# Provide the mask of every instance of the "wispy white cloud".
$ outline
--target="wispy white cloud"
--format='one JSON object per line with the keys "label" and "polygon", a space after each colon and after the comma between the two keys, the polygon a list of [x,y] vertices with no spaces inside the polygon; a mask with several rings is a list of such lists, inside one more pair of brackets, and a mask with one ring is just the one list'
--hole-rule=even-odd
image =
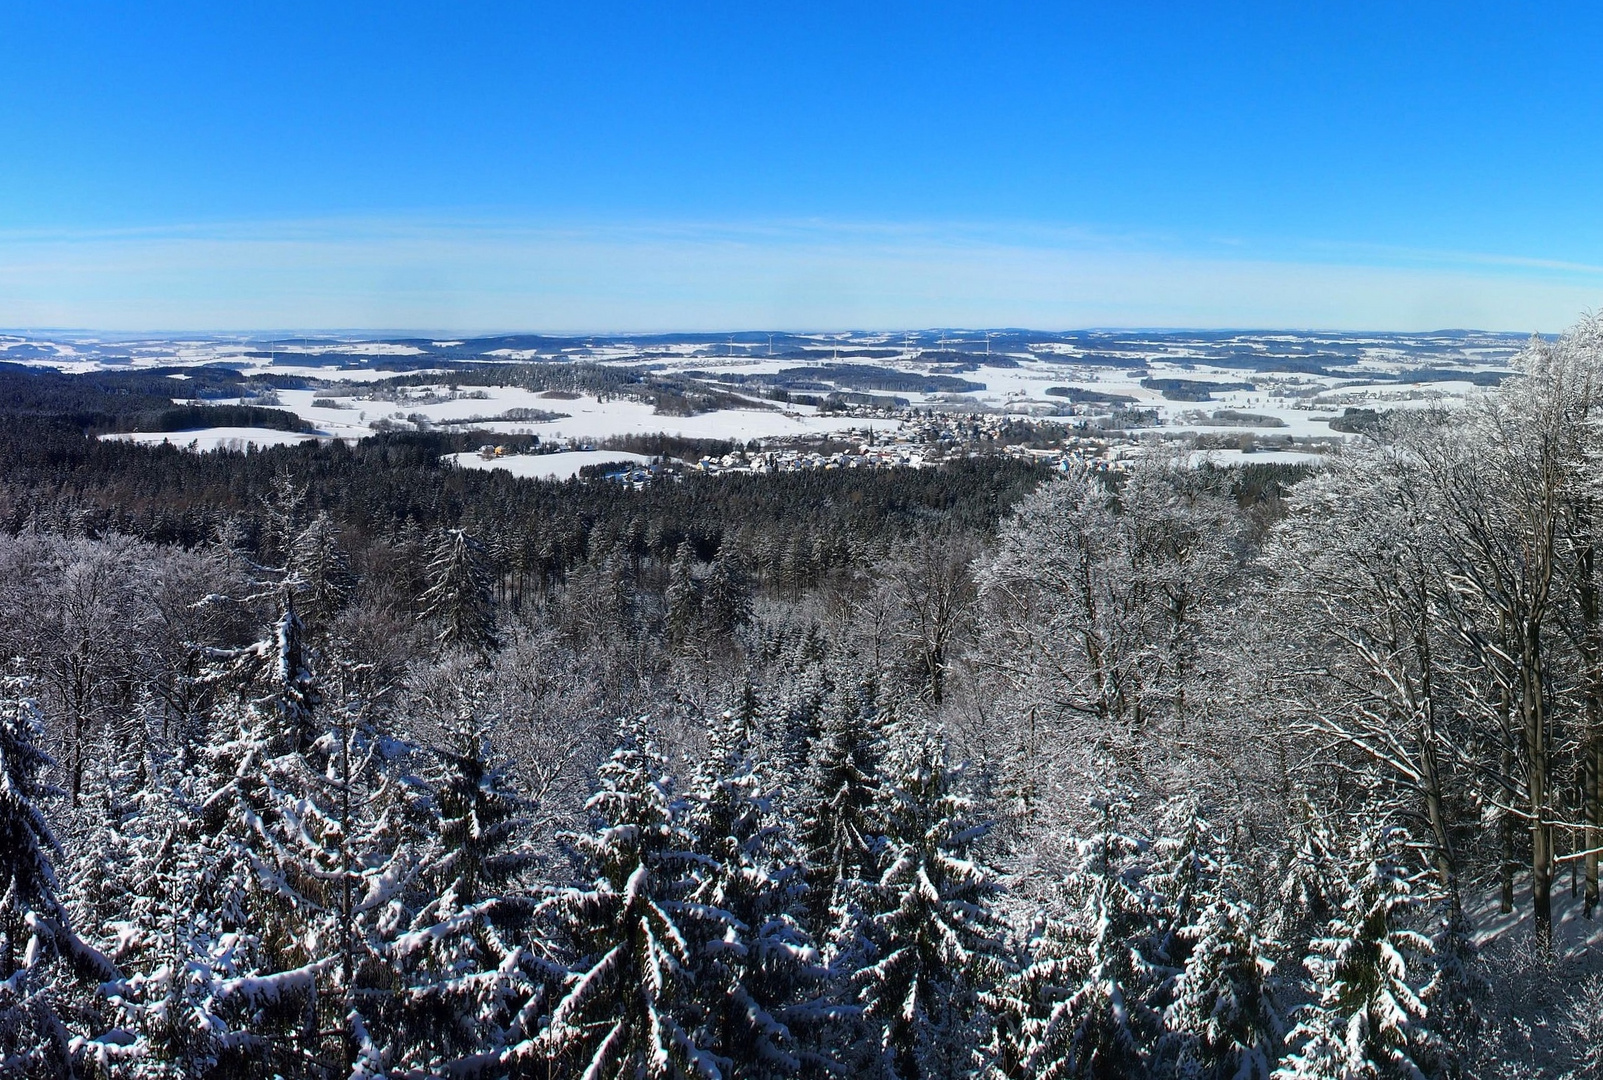
{"label": "wispy white cloud", "polygon": [[106,329],[411,328],[467,332],[500,329],[571,331],[766,328],[888,328],[938,326],[1225,326],[1417,329],[1452,327],[1554,331],[1603,298],[1603,268],[1525,257],[1327,245],[1271,250],[1247,241],[1188,244],[1168,236],[1111,234],[1022,224],[894,224],[814,222],[535,225],[477,220],[324,220],[189,226],[150,230],[0,233],[0,325],[89,327]]}

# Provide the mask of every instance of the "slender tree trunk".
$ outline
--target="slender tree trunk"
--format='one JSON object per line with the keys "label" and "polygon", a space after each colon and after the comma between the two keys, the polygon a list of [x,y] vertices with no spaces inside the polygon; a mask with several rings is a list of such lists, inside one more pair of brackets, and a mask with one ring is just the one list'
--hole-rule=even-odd
{"label": "slender tree trunk", "polygon": [[1550,950],[1552,943],[1552,883],[1554,862],[1553,835],[1549,810],[1549,748],[1544,693],[1541,677],[1540,623],[1528,619],[1521,631],[1520,709],[1525,741],[1527,781],[1532,842],[1531,864],[1534,931],[1539,947]]}
{"label": "slender tree trunk", "polygon": [[1422,729],[1420,736],[1421,777],[1425,795],[1427,818],[1431,827],[1435,843],[1437,872],[1443,888],[1452,899],[1453,904],[1457,905],[1456,867],[1442,794],[1434,735],[1428,723]]}
{"label": "slender tree trunk", "polygon": [[1414,646],[1420,673],[1420,693],[1418,707],[1421,717],[1419,736],[1420,773],[1425,795],[1427,817],[1435,839],[1437,868],[1441,884],[1456,909],[1459,902],[1456,878],[1456,859],[1453,851],[1443,792],[1434,709],[1433,653],[1429,633],[1430,606],[1429,597],[1422,577],[1416,591],[1417,615],[1414,634]]}
{"label": "slender tree trunk", "polygon": [[[1499,869],[1500,891],[1500,912],[1504,914],[1512,913],[1514,905],[1514,847],[1515,817],[1512,807],[1516,790],[1514,779],[1515,764],[1511,690],[1507,682],[1502,680],[1499,687],[1499,709],[1502,742],[1499,766],[1499,777],[1501,792],[1508,806],[1499,814],[1500,864]],[[1503,625],[1502,643],[1506,651],[1509,644],[1505,621]]]}
{"label": "slender tree trunk", "polygon": [[1599,898],[1599,862],[1597,849],[1603,837],[1603,798],[1600,794],[1600,761],[1603,757],[1603,649],[1600,634],[1599,594],[1595,578],[1595,546],[1590,533],[1590,504],[1581,499],[1576,505],[1576,516],[1584,537],[1579,554],[1579,596],[1583,627],[1583,653],[1586,666],[1585,681],[1585,727],[1582,750],[1582,799],[1585,825],[1583,842],[1585,878],[1584,915],[1592,919]]}

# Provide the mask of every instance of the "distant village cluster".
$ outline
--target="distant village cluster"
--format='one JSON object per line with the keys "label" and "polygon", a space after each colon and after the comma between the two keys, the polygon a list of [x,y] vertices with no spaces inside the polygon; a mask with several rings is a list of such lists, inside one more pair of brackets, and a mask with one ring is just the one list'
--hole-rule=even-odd
{"label": "distant village cluster", "polygon": [[[878,415],[901,421],[894,433],[867,427],[847,429],[822,438],[757,440],[722,455],[704,455],[693,462],[660,455],[647,462],[590,467],[606,479],[638,487],[692,473],[707,475],[764,475],[815,470],[921,468],[994,455],[1026,460],[1060,470],[1123,471],[1138,455],[1138,442],[1124,431],[1091,429],[1082,421],[1065,423],[993,414],[966,414],[904,409]],[[534,454],[598,450],[592,442],[577,440],[562,442],[549,440],[526,451]],[[479,449],[480,457],[490,461],[519,453],[508,445],[486,444]]]}

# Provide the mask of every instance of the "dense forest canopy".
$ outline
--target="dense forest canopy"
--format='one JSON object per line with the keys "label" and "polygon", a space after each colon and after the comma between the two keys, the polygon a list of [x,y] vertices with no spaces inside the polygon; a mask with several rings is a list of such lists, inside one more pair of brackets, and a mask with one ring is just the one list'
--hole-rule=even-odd
{"label": "dense forest canopy", "polygon": [[[600,480],[540,482],[446,465],[474,435],[384,433],[358,442],[204,454],[93,437],[173,407],[160,382],[0,372],[0,1076],[104,1077],[979,1078],[993,1080],[1592,1076],[1603,1066],[1603,971],[1590,950],[1603,848],[1603,614],[1597,558],[1603,325],[1588,320],[1559,341],[1532,341],[1511,376],[1460,408],[1372,413],[1325,467],[1195,468],[1153,454],[1123,473],[1053,472],[1000,455],[905,469],[698,477],[636,489]],[[244,400],[271,391],[222,373],[197,398]],[[646,373],[612,389],[701,406]]]}

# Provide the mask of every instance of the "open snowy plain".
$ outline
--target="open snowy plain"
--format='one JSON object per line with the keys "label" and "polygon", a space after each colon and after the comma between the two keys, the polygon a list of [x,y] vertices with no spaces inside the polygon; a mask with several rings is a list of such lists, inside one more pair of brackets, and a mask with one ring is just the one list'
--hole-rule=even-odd
{"label": "open snowy plain", "polygon": [[[119,437],[206,449],[317,438],[357,439],[379,430],[412,427],[528,435],[576,447],[617,436],[661,433],[688,438],[754,440],[895,430],[894,408],[1031,417],[1120,413],[1135,426],[1173,435],[1255,434],[1275,442],[1341,439],[1330,423],[1350,410],[1452,405],[1500,379],[1525,337],[1492,333],[1370,334],[1091,331],[1063,333],[929,331],[916,334],[750,334],[564,338],[518,335],[467,340],[353,337],[122,339],[97,335],[0,334],[0,362],[46,366],[65,371],[160,369],[172,374],[175,402],[185,402],[185,370],[214,365],[277,378],[276,400],[251,399],[292,412],[315,431],[311,434],[236,428],[131,433]],[[714,407],[667,411],[641,396],[587,392],[557,394],[484,381],[483,366],[528,363],[590,365],[634,371],[718,394]],[[831,394],[875,405],[850,416],[818,407]],[[474,385],[461,385],[464,370],[475,370]]]}

